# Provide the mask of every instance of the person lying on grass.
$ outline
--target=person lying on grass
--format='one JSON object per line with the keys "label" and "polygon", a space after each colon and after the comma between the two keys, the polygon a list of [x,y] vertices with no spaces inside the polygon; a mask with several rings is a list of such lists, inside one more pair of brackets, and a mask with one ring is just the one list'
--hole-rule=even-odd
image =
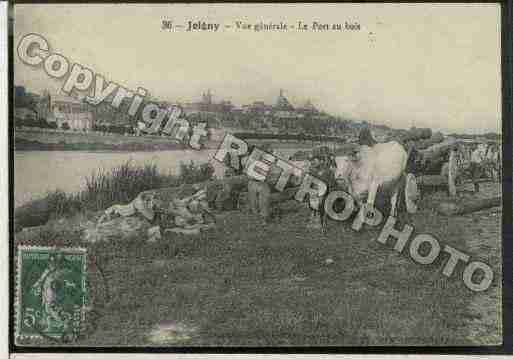
{"label": "person lying on grass", "polygon": [[98,225],[111,220],[115,217],[125,217],[139,215],[143,217],[152,223],[157,223],[163,227],[179,227],[185,230],[194,232],[211,227],[214,223],[206,223],[206,218],[207,214],[215,223],[215,218],[210,209],[207,202],[206,190],[202,189],[190,196],[181,199],[177,198],[172,199],[167,209],[162,207],[162,203],[156,198],[154,194],[144,194],[139,196],[133,201],[126,205],[113,205],[107,209],[98,221]]}
{"label": "person lying on grass", "polygon": [[210,228],[215,224],[213,223],[206,223],[205,213],[209,215],[216,221],[210,210],[206,201],[205,191],[203,190],[190,197],[185,198],[181,200],[177,198],[172,200],[166,212],[174,217],[174,223],[177,227],[165,229],[167,231],[188,234],[197,234],[199,231]]}

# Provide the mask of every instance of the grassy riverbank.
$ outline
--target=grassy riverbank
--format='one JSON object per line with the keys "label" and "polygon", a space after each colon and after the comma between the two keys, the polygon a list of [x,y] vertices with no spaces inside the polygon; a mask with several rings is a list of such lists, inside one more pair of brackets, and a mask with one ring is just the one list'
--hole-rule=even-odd
{"label": "grassy riverbank", "polygon": [[[449,279],[440,272],[447,258],[443,255],[431,265],[421,266],[410,259],[406,248],[401,255],[393,251],[393,239],[386,246],[374,241],[381,228],[365,228],[358,232],[352,231],[350,222],[329,222],[326,235],[307,227],[310,211],[304,206],[293,201],[279,204],[280,217],[267,226],[243,210],[217,213],[217,228],[193,237],[167,233],[154,244],[141,237],[118,241],[90,243],[82,241],[80,223],[96,218],[95,212],[79,211],[64,219],[65,210],[39,229],[17,233],[15,244],[83,246],[95,262],[90,264],[90,292],[94,308],[89,329],[76,345],[232,346],[303,345],[453,345],[500,344],[500,284],[501,280],[500,241],[501,210],[496,208],[454,218],[440,216],[432,210],[447,194],[439,192],[425,196],[420,212],[413,215],[403,215],[397,227],[401,228],[405,223],[413,224],[416,233],[431,233],[443,244],[447,244],[491,265],[496,274],[491,289],[477,295],[463,285],[461,267]],[[107,194],[119,185],[129,197],[140,189],[136,185],[124,188],[122,171],[97,182]],[[483,185],[482,196],[498,195],[498,184]],[[137,175],[144,179],[160,178],[154,170],[147,169]],[[475,309],[476,298],[487,298],[488,307]],[[106,195],[105,203],[91,200],[91,204],[102,203],[101,208],[111,200]],[[462,193],[462,201],[474,195]],[[116,184],[100,185],[112,179]]]}
{"label": "grassy riverbank", "polygon": [[166,143],[121,143],[117,144],[96,142],[94,143],[68,143],[64,141],[57,143],[45,143],[17,138],[15,138],[15,147],[16,151],[145,151],[168,150],[182,150],[186,148],[184,145],[170,142]]}
{"label": "grassy riverbank", "polygon": [[95,171],[85,178],[85,190],[75,193],[68,193],[58,190],[47,193],[43,198],[27,203],[17,208],[15,212],[15,228],[29,227],[43,224],[50,219],[73,216],[79,214],[103,210],[114,204],[127,203],[134,199],[139,193],[146,190],[167,187],[172,187],[187,183],[195,183],[211,179],[215,170],[207,163],[198,165],[192,162],[180,164],[179,174],[175,175],[161,172],[155,164],[137,165],[130,161],[128,161],[108,171]]}
{"label": "grassy riverbank", "polygon": [[[43,131],[35,129],[25,130],[16,129],[15,134],[15,147],[16,151],[151,151],[178,150],[191,149],[185,144],[177,143],[177,141],[172,141],[169,137],[151,136],[126,136],[118,134],[103,134],[96,132],[64,131],[53,132],[50,130]],[[319,144],[311,141],[288,141],[266,140],[248,140],[247,143],[258,145],[268,144],[276,148],[284,149],[309,148]],[[220,146],[220,141],[207,141],[204,146],[204,149],[216,149]]]}

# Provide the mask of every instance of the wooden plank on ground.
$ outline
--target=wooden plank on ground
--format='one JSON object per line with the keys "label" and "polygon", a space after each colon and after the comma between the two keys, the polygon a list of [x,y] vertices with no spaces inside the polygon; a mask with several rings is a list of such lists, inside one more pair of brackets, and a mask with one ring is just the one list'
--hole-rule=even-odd
{"label": "wooden plank on ground", "polygon": [[440,175],[424,175],[418,177],[418,184],[422,186],[441,186],[446,185],[448,184],[447,177]]}
{"label": "wooden plank on ground", "polygon": [[489,198],[473,200],[462,204],[457,204],[453,202],[443,202],[439,204],[438,211],[440,213],[449,216],[466,214],[489,208],[500,206],[502,201],[500,196],[497,197]]}

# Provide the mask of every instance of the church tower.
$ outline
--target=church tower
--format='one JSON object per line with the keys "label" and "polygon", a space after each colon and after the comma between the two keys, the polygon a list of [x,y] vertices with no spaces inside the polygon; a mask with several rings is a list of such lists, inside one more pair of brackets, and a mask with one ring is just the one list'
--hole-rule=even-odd
{"label": "church tower", "polygon": [[211,91],[209,88],[208,91],[202,95],[202,100],[203,104],[207,105],[211,105],[212,103],[212,96]]}
{"label": "church tower", "polygon": [[276,106],[275,106],[277,110],[286,111],[291,111],[295,109],[293,107],[288,100],[284,95],[284,93],[283,89],[280,89],[280,92],[278,98],[276,102]]}

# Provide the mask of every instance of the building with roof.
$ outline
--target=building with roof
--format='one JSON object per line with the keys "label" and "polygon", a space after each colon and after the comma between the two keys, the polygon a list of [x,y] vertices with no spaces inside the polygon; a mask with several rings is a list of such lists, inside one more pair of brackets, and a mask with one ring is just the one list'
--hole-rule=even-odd
{"label": "building with roof", "polygon": [[222,101],[218,103],[214,103],[211,89],[203,93],[199,102],[185,103],[182,106],[186,114],[204,113],[217,114],[225,113],[240,114],[253,114],[264,120],[272,118],[280,120],[292,120],[306,117],[321,116],[320,112],[309,99],[301,106],[295,108],[284,94],[284,90],[281,88],[274,104],[268,104],[263,101],[255,101],[249,104],[245,104],[238,108],[234,107],[230,101]]}
{"label": "building with roof", "polygon": [[48,95],[50,98],[40,105],[40,111],[46,111],[47,115],[46,120],[49,122],[55,122],[60,129],[66,122],[70,129],[77,130],[91,130],[94,126],[94,114],[92,108],[88,104],[70,96],[58,95]]}
{"label": "building with roof", "polygon": [[186,114],[201,113],[226,113],[231,112],[234,107],[230,101],[224,100],[218,103],[213,103],[213,96],[210,89],[205,93],[203,93],[201,97],[201,101],[197,102],[187,103],[182,104],[182,108],[183,108]]}
{"label": "building with roof", "polygon": [[294,107],[292,106],[288,100],[284,95],[284,91],[281,89],[275,105],[274,108],[277,111],[294,111]]}
{"label": "building with roof", "polygon": [[319,112],[319,110],[315,107],[311,101],[312,100],[307,100],[302,106],[297,108],[296,111],[305,114],[311,114],[309,115],[318,114]]}

